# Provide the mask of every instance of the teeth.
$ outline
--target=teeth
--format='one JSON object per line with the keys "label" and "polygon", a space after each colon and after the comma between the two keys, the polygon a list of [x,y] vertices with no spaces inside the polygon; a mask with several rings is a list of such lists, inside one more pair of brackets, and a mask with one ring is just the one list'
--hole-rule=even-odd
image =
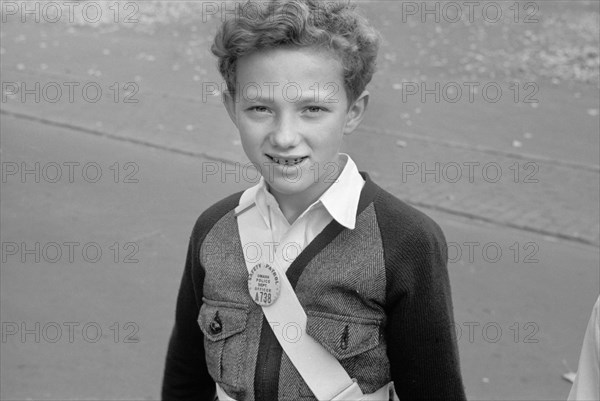
{"label": "teeth", "polygon": [[299,163],[305,158],[287,159],[281,159],[273,157],[270,157],[277,163],[283,165],[294,165]]}

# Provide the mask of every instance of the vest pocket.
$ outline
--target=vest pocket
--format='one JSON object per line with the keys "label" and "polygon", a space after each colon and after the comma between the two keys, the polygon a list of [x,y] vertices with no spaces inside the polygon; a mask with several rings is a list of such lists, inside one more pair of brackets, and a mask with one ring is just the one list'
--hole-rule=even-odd
{"label": "vest pocket", "polygon": [[240,367],[243,363],[244,353],[246,346],[246,327],[249,310],[248,305],[219,301],[215,301],[204,298],[200,311],[198,321],[200,328],[204,335],[205,356],[209,373],[215,381],[233,387],[238,387]]}
{"label": "vest pocket", "polygon": [[[372,392],[379,388],[389,376],[385,348],[380,342],[380,328],[383,321],[376,319],[371,319],[313,311],[307,311],[307,334],[311,336],[336,358],[352,378],[357,379],[362,390],[367,393]],[[303,383],[300,392],[300,398],[304,400],[316,400],[309,388]]]}
{"label": "vest pocket", "polygon": [[322,345],[333,355],[339,360],[341,360],[362,354],[378,346],[379,344],[379,335],[380,321],[375,319],[367,319],[350,316],[344,316],[322,312],[307,311],[307,333]]}

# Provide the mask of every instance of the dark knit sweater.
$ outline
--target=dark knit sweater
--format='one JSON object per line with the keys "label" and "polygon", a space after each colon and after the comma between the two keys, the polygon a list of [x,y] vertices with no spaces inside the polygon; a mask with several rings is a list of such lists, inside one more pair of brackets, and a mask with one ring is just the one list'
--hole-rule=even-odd
{"label": "dark knit sweater", "polygon": [[[334,220],[313,240],[291,264],[286,274],[308,316],[307,332],[332,353],[366,393],[372,393],[392,379],[401,401],[424,399],[465,400],[454,328],[445,239],[441,230],[433,220],[377,186],[366,173],[361,173],[367,182],[361,192],[355,230],[346,229]],[[315,399],[281,348],[258,306],[250,298],[247,288],[247,273],[233,209],[238,205],[241,191],[213,205],[198,218],[191,236],[185,268],[177,301],[175,324],[168,349],[162,392],[163,399],[210,400],[214,399],[215,381],[236,400],[279,400]]]}

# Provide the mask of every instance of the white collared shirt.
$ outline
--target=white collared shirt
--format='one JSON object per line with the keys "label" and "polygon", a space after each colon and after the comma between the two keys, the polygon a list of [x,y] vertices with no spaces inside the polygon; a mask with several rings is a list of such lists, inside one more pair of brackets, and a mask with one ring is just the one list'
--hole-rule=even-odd
{"label": "white collared shirt", "polygon": [[282,244],[288,244],[289,248],[286,253],[289,258],[293,259],[334,219],[343,226],[349,229],[355,229],[356,216],[360,195],[365,182],[359,173],[356,165],[349,155],[342,153],[342,157],[346,157],[346,163],[337,180],[290,225],[273,195],[269,191],[266,183],[262,177],[258,184],[254,199],[258,210],[266,224],[271,229],[273,243],[275,248]]}

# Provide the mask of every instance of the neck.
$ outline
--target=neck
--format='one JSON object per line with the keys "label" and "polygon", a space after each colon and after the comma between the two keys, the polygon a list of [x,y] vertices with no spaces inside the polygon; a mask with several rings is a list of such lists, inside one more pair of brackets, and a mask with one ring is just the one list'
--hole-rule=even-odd
{"label": "neck", "polygon": [[324,191],[308,198],[304,196],[300,196],[293,194],[281,194],[270,191],[276,199],[283,214],[290,225],[313,203],[319,198]]}
{"label": "neck", "polygon": [[310,204],[305,206],[301,206],[289,205],[289,207],[284,206],[284,204],[280,203],[280,209],[281,209],[284,216],[290,225],[294,223],[296,220],[302,213]]}

